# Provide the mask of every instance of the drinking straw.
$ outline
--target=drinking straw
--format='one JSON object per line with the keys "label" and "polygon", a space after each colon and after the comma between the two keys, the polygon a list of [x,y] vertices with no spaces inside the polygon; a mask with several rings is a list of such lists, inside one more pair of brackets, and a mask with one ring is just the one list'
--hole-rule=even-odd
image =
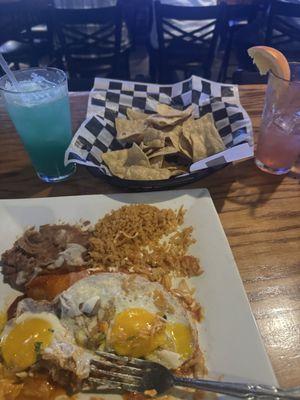
{"label": "drinking straw", "polygon": [[10,81],[15,91],[20,91],[20,87],[18,82],[15,77],[13,73],[10,69],[1,52],[0,54],[0,64],[3,70],[6,74]]}

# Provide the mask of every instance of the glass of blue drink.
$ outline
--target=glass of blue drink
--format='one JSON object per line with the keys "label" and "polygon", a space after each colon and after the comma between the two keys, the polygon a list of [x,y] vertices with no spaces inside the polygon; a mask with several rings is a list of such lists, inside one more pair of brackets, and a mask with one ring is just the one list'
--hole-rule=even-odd
{"label": "glass of blue drink", "polygon": [[15,126],[28,153],[39,178],[47,182],[58,182],[66,179],[75,172],[75,164],[65,164],[65,152],[72,138],[71,129],[71,121],[67,82],[66,74],[61,70],[53,68],[31,68],[14,72],[19,87],[14,88],[6,75],[0,78],[0,89],[8,112]]}

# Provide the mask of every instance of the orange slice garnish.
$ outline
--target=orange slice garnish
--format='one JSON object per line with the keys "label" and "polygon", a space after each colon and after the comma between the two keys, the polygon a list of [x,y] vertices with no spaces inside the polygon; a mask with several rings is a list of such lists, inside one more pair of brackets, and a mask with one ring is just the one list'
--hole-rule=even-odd
{"label": "orange slice garnish", "polygon": [[253,63],[256,65],[261,75],[264,75],[271,71],[278,77],[282,78],[286,80],[290,80],[290,68],[287,60],[283,54],[279,51],[271,47],[265,46],[255,46],[248,49],[249,56],[253,59]]}

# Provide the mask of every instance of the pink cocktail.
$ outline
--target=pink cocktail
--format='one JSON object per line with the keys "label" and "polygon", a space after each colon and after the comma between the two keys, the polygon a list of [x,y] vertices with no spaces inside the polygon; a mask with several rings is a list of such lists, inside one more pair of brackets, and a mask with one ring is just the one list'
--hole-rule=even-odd
{"label": "pink cocktail", "polygon": [[276,174],[285,174],[291,169],[300,153],[300,64],[296,63],[291,63],[291,81],[289,81],[279,78],[270,71],[264,109],[262,117],[262,122],[257,145],[256,157],[255,161],[257,166],[264,171]]}

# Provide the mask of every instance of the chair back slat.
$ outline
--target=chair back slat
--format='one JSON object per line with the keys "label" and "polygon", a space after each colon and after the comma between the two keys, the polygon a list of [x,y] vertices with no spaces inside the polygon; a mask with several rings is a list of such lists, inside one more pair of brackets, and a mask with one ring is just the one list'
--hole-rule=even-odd
{"label": "chair back slat", "polygon": [[290,17],[300,17],[300,5],[298,0],[296,1],[288,1],[276,0],[272,0],[270,14],[283,16]]}
{"label": "chair back slat", "polygon": [[[258,16],[260,19],[264,12],[267,0],[255,0],[250,4],[223,4],[224,8],[224,23],[222,27],[223,30],[221,35],[222,39],[222,43],[225,51],[224,52],[223,57],[219,71],[217,81],[225,82],[230,78],[227,73],[231,60],[232,53],[234,49],[236,40],[238,40],[239,35],[243,36],[245,31],[249,31],[251,29],[246,25],[254,23],[255,27],[255,21]],[[237,55],[239,59],[240,54]]]}
{"label": "chair back slat", "polygon": [[21,0],[14,2],[10,2],[0,3],[0,43],[10,40],[14,40],[23,43],[27,43],[32,44],[32,38],[30,28],[28,11]]}
{"label": "chair back slat", "polygon": [[222,6],[176,6],[163,4],[158,0],[156,0],[154,6],[158,40],[159,64],[159,73],[161,82],[168,80],[170,66],[172,65],[173,70],[180,69],[188,76],[188,66],[196,65],[202,69],[204,77],[209,78],[219,35],[222,18]]}
{"label": "chair back slat", "polygon": [[212,19],[217,17],[222,7],[218,6],[175,6],[161,3],[159,0],[156,0],[156,6],[159,10],[160,15],[167,19],[188,20],[205,20]]}
{"label": "chair back slat", "polygon": [[[184,49],[185,46],[198,46],[200,51],[206,50],[205,65],[205,76],[209,76],[212,63],[220,30],[222,11],[222,6],[202,6],[192,7],[176,6],[164,4],[157,0],[155,3],[155,14],[157,25],[158,40],[161,63],[164,63],[166,69],[170,55],[165,52],[175,45]],[[201,26],[198,28],[185,30],[182,21],[201,21]],[[196,52],[197,47],[194,48]]]}
{"label": "chair back slat", "polygon": [[54,31],[58,38],[60,47],[59,51],[61,56],[65,57],[69,71],[73,74],[85,68],[84,61],[88,66],[88,63],[95,64],[95,68],[100,72],[103,70],[106,71],[110,69],[114,71],[117,67],[120,54],[121,40],[122,18],[121,9],[119,3],[116,6],[99,8],[83,9],[52,8]]}
{"label": "chair back slat", "polygon": [[292,24],[290,18],[299,18],[300,23],[300,3],[295,1],[288,1],[274,0],[271,2],[267,26],[265,42],[268,45],[278,46],[285,43],[289,43],[291,40],[300,41],[300,28],[299,28]]}

